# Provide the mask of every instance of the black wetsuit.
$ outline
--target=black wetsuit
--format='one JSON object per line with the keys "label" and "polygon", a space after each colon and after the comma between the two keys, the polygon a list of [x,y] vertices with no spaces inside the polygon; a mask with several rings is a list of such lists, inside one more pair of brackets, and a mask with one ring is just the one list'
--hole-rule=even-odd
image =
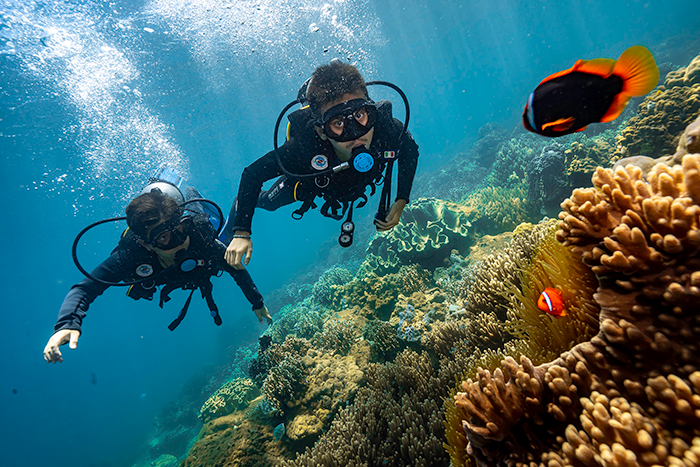
{"label": "black wetsuit", "polygon": [[[222,270],[229,272],[255,310],[263,306],[263,298],[246,269],[237,270],[229,266],[223,258],[226,248],[220,241],[214,239],[215,233],[209,222],[202,214],[193,216],[185,222],[185,232],[191,237],[188,249],[180,252],[184,257],[198,260],[198,266],[190,272],[183,272],[176,266],[166,273],[148,282],[131,286],[127,294],[134,299],[145,298],[151,300],[159,285],[164,285],[161,291],[161,305],[169,299],[167,295],[172,290],[186,285],[190,288],[204,284],[203,295],[206,288],[211,292],[210,278]],[[138,237],[128,229],[111,255],[91,272],[92,276],[108,282],[129,282],[158,274],[163,270],[156,253],[148,250],[138,243]],[[64,329],[81,330],[81,325],[90,304],[110,286],[87,278],[73,286],[63,301],[54,330],[58,331]]]}
{"label": "black wetsuit", "polygon": [[[283,146],[266,154],[247,167],[242,175],[237,198],[234,202],[224,238],[230,238],[231,233],[238,230],[250,232],[253,213],[256,206],[271,211],[296,201],[306,201],[320,195],[327,202],[334,199],[358,199],[357,193],[365,193],[367,186],[372,186],[385,164],[377,164],[373,170],[362,174],[351,169],[329,175],[328,186],[320,189],[313,178],[296,179],[285,177],[277,161],[278,157],[288,172],[296,174],[312,174],[316,171],[310,164],[315,155],[323,154],[327,159],[329,168],[341,164],[330,141],[320,139],[314,127],[314,120],[310,109],[306,108],[290,114],[290,137]],[[389,101],[379,101],[377,105],[378,113],[371,148],[379,153],[400,150],[398,157],[398,183],[396,199],[403,199],[408,202],[417,165],[418,147],[409,132],[405,132],[400,143],[398,140],[404,125],[392,116],[392,107]],[[261,192],[264,181],[283,176],[268,190]]]}

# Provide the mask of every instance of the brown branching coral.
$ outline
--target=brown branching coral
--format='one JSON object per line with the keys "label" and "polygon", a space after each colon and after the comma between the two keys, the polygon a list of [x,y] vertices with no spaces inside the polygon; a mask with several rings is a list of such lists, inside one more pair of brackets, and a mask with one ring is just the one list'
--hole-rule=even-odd
{"label": "brown branching coral", "polygon": [[447,455],[442,446],[442,416],[440,399],[434,396],[440,393],[444,378],[438,377],[426,353],[419,354],[406,350],[398,355],[394,363],[381,364],[370,364],[366,374],[367,382],[366,386],[358,390],[353,404],[341,410],[328,431],[314,446],[296,459],[284,465],[290,466],[400,466],[404,465],[423,466],[447,465]]}
{"label": "brown branching coral", "polygon": [[593,178],[594,189],[577,190],[564,202],[558,239],[580,256],[598,278],[599,286],[594,298],[600,307],[599,334],[567,351],[553,361],[536,367],[524,356],[519,363],[507,357],[502,363],[506,370],[480,371],[476,379],[463,382],[463,391],[455,396],[455,405],[462,413],[467,442],[464,448],[476,465],[605,466],[698,465],[700,450],[700,306],[700,154],[688,154],[679,166],[656,165],[646,181],[637,167],[598,169]]}

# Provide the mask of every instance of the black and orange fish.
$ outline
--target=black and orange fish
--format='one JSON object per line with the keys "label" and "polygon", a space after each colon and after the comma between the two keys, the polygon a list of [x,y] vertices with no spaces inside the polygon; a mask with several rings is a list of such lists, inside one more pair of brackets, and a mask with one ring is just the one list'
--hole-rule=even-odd
{"label": "black and orange fish", "polygon": [[523,123],[526,129],[544,136],[557,137],[583,130],[591,123],[612,121],[621,114],[631,97],[644,95],[650,92],[659,82],[659,70],[650,51],[644,46],[632,46],[623,52],[618,60],[600,58],[591,60],[578,60],[572,68],[555,73],[544,79],[530,95],[523,113]]}
{"label": "black and orange fish", "polygon": [[540,310],[549,314],[557,318],[563,317],[567,315],[564,304],[563,295],[561,291],[555,288],[550,287],[546,287],[539,297],[537,305]]}

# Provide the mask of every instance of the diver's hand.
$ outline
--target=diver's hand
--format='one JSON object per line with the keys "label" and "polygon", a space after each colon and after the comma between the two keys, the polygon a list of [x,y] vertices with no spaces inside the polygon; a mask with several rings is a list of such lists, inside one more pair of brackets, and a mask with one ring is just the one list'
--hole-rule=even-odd
{"label": "diver's hand", "polygon": [[408,201],[402,199],[398,199],[395,203],[392,204],[391,208],[384,221],[377,219],[375,220],[375,224],[378,231],[386,231],[390,230],[396,226],[400,221],[401,216],[404,209]]}
{"label": "diver's hand", "polygon": [[267,325],[271,325],[273,321],[269,313],[269,311],[265,305],[261,306],[263,307],[257,309],[253,309],[258,319],[261,324],[263,323],[263,319],[267,320]]}
{"label": "diver's hand", "polygon": [[[252,244],[252,240],[249,238],[233,238],[226,251],[224,257],[229,265],[236,269],[243,269],[242,261],[245,256],[245,260],[243,264],[248,265],[251,258],[253,249]],[[237,231],[234,235],[244,235],[249,237],[250,233]]]}
{"label": "diver's hand", "polygon": [[71,349],[76,349],[77,347],[79,337],[81,333],[78,330],[65,329],[58,331],[52,335],[44,349],[44,357],[47,363],[54,363],[62,362],[63,358],[61,353],[59,347],[68,343]]}

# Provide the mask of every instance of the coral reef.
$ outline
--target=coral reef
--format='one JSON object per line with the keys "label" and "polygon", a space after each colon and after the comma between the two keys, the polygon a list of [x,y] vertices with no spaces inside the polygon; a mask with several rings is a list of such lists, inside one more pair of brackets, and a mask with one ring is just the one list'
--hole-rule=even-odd
{"label": "coral reef", "polygon": [[[530,221],[531,217],[526,199],[526,190],[525,185],[521,183],[510,188],[498,187],[487,187],[476,191],[466,198],[463,202],[470,210],[476,213],[473,217],[472,223],[474,232],[481,234],[496,235],[508,230],[512,230],[521,223]],[[462,249],[459,253],[465,253]]]}
{"label": "coral reef", "polygon": [[564,169],[565,155],[564,146],[554,143],[545,147],[539,155],[531,159],[527,167],[528,191],[528,200],[543,214],[551,214],[557,208],[561,202],[570,192]]}
{"label": "coral reef", "polygon": [[317,303],[328,306],[332,303],[333,297],[333,286],[342,285],[351,281],[353,277],[351,273],[347,269],[338,267],[333,267],[322,274],[313,286],[311,297]]}
{"label": "coral reef", "polygon": [[421,342],[424,335],[430,331],[435,323],[444,321],[447,312],[448,306],[445,302],[446,296],[440,289],[436,288],[423,292],[415,292],[409,296],[400,295],[394,312],[388,322],[395,327],[397,336],[399,339],[411,342]]}
{"label": "coral reef", "polygon": [[366,374],[367,384],[357,391],[354,402],[346,408],[342,408],[327,431],[314,446],[296,459],[285,463],[286,467],[299,466],[398,466],[402,465],[425,466],[447,465],[448,459],[442,444],[441,433],[443,432],[440,400],[437,396],[443,390],[440,386],[450,380],[437,377],[427,354],[406,350],[398,355],[394,363],[380,364],[370,364]]}
{"label": "coral reef", "polygon": [[363,373],[358,364],[356,356],[329,355],[323,352],[312,349],[305,355],[303,361],[307,370],[306,375],[307,391],[296,400],[290,400],[287,405],[293,407],[296,414],[290,423],[286,434],[293,440],[300,440],[310,437],[314,439],[327,427],[339,408],[347,405],[356,392],[363,377]]}
{"label": "coral reef", "polygon": [[452,445],[453,465],[465,465],[465,452],[479,465],[603,466],[608,465],[696,465],[700,442],[700,363],[698,341],[700,326],[697,299],[700,294],[700,154],[684,155],[681,166],[656,165],[645,182],[640,168],[598,169],[593,178],[594,188],[577,190],[564,202],[558,239],[566,246],[570,245],[598,277],[599,286],[594,298],[600,308],[600,332],[588,341],[577,345],[552,362],[536,366],[525,356],[518,362],[509,356],[502,361],[504,370],[479,370],[476,379],[462,382],[462,392],[455,396],[455,405],[463,421],[467,443]]}
{"label": "coral reef", "polygon": [[472,157],[477,163],[483,167],[490,167],[496,159],[500,148],[507,135],[507,131],[491,123],[487,123],[478,130],[477,138],[478,138],[471,151]]}
{"label": "coral reef", "polygon": [[396,273],[380,275],[368,268],[361,267],[360,271],[352,281],[342,286],[334,286],[334,305],[342,309],[353,308],[353,315],[356,319],[362,317],[369,319],[382,319],[387,320],[393,311],[400,293],[408,294],[418,291],[425,290],[432,286],[430,274],[417,265],[400,266]]}
{"label": "coral reef", "polygon": [[[309,296],[300,301],[292,304],[284,305],[275,315],[275,325],[266,331],[266,335],[270,336],[275,342],[282,342],[286,336],[291,335],[301,338],[309,339],[322,328],[324,322],[330,314],[330,309],[327,307],[314,302],[312,296]],[[329,291],[334,286],[329,286]]]}
{"label": "coral reef", "polygon": [[385,321],[375,319],[367,323],[363,329],[362,334],[363,339],[369,343],[370,347],[370,358],[372,362],[383,361],[392,361],[394,358],[399,348],[399,343],[395,327]]}
{"label": "coral reef", "polygon": [[475,211],[468,207],[447,201],[437,199],[419,198],[406,207],[402,215],[401,223],[389,232],[377,235],[369,245],[368,252],[380,257],[395,256],[401,265],[418,264],[427,269],[432,269],[442,265],[452,250],[465,251],[470,242],[469,234]]}
{"label": "coral reef", "polygon": [[252,380],[248,378],[237,378],[223,384],[203,405],[200,410],[199,416],[205,423],[215,418],[227,415],[236,410],[239,410],[247,406],[249,402],[260,395],[259,391],[254,385]]}
{"label": "coral reef", "polygon": [[340,355],[347,355],[356,338],[356,333],[354,324],[352,320],[340,319],[334,319],[328,321],[323,325],[323,329],[313,337],[313,341],[314,347],[332,354],[337,353]]}
{"label": "coral reef", "polygon": [[615,157],[622,158],[641,155],[662,157],[672,154],[677,146],[679,137],[684,128],[694,120],[700,113],[700,56],[696,56],[688,66],[668,73],[663,85],[646,97],[639,107],[638,115],[630,119],[626,127],[622,131],[618,139]]}
{"label": "coral reef", "polygon": [[249,466],[264,467],[278,466],[283,460],[292,454],[284,444],[276,441],[273,433],[274,427],[272,419],[263,415],[259,415],[259,405],[254,401],[250,406],[256,406],[223,417],[217,418],[205,424],[200,433],[199,437],[190,450],[187,457],[180,465],[184,467],[208,467],[216,465],[224,465],[234,467],[245,467]]}
{"label": "coral reef", "polygon": [[569,188],[569,192],[574,188],[583,187],[588,185],[592,175],[598,167],[609,167],[611,164],[616,142],[615,143],[616,130],[610,129],[593,138],[589,138],[582,135],[579,140],[571,143],[569,148],[564,151],[564,162],[567,184]]}
{"label": "coral reef", "polygon": [[495,187],[512,188],[525,182],[527,169],[529,162],[536,154],[540,154],[547,144],[547,140],[540,138],[535,135],[529,133],[520,135],[516,138],[512,138],[504,142],[493,165],[491,172],[486,179],[487,185]]}

